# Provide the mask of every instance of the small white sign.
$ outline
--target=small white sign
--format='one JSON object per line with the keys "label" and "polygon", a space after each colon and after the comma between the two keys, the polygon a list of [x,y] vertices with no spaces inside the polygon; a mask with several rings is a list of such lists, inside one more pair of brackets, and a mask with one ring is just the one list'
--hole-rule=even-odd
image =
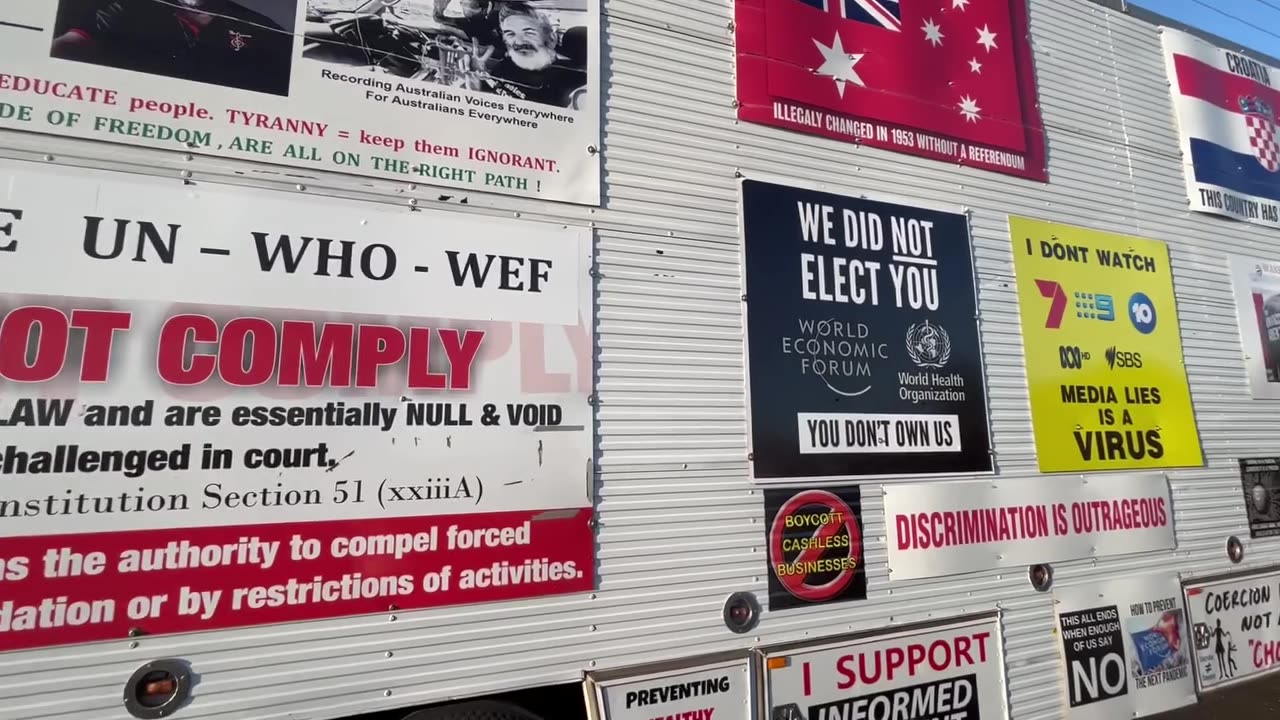
{"label": "small white sign", "polygon": [[1280,399],[1280,259],[1270,260],[1259,258],[1238,256],[1230,258],[1230,269],[1241,339],[1251,391],[1255,398]]}
{"label": "small white sign", "polygon": [[1118,717],[1138,717],[1160,713],[1197,702],[1191,667],[1192,652],[1179,579],[1171,574],[1096,581],[1086,585],[1054,589],[1055,607],[1066,676],[1066,696],[1070,720],[1111,720]]}
{"label": "small white sign", "polygon": [[1198,684],[1201,690],[1211,689],[1262,674],[1271,674],[1280,668],[1280,570],[1236,579],[1187,586],[1186,597],[1191,619]]}
{"label": "small white sign", "polygon": [[888,562],[892,580],[938,577],[1005,567],[1170,549],[1176,546],[1170,494],[1166,477],[1161,473],[1110,473],[1104,476],[1055,477],[1051,479],[959,481],[884,485],[884,503],[888,540]]}
{"label": "small white sign", "polygon": [[756,715],[753,710],[749,659],[743,659],[670,671],[595,682],[598,699],[604,720],[752,720]]}
{"label": "small white sign", "polygon": [[801,413],[797,415],[800,448],[801,454],[848,454],[957,452],[961,450],[959,416],[932,414]]}

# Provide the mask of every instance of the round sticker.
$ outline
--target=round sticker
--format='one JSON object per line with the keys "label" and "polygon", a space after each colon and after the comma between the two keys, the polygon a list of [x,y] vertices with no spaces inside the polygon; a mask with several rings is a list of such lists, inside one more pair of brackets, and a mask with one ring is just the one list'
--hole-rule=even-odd
{"label": "round sticker", "polygon": [[797,598],[810,602],[823,602],[839,596],[853,580],[859,567],[862,550],[862,537],[856,516],[844,501],[832,493],[820,490],[805,490],[791,497],[778,511],[770,529],[770,569],[789,593]]}
{"label": "round sticker", "polygon": [[1158,321],[1154,304],[1142,291],[1132,295],[1129,301],[1129,317],[1135,329],[1144,334],[1150,334],[1155,328]]}

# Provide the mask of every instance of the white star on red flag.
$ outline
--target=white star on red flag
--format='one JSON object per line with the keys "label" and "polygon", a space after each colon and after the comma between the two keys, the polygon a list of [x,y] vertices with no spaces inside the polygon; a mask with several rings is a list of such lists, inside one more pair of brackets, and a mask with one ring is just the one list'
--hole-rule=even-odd
{"label": "white star on red flag", "polygon": [[978,44],[984,45],[987,49],[988,52],[997,47],[998,47],[995,41],[996,34],[990,30],[988,25],[984,25],[983,28],[977,30],[979,36]]}
{"label": "white star on red flag", "polygon": [[814,44],[822,54],[824,62],[815,72],[832,78],[835,83],[839,96],[843,98],[846,82],[851,82],[859,86],[866,86],[854,68],[857,63],[862,60],[865,54],[852,54],[845,52],[840,34],[837,32],[831,45],[828,46],[813,38]]}

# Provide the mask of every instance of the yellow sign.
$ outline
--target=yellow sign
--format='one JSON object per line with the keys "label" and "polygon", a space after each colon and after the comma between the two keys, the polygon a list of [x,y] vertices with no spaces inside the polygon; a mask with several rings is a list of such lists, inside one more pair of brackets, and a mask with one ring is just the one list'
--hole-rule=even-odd
{"label": "yellow sign", "polygon": [[1040,469],[1046,472],[1115,470],[1199,466],[1203,461],[1184,365],[1167,245],[1160,242],[1017,217],[1009,217],[1034,431]]}

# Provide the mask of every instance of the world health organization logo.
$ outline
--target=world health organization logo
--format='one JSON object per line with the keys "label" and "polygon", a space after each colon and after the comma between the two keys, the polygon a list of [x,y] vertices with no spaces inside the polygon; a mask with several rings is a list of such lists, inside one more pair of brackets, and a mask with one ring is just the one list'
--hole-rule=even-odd
{"label": "world health organization logo", "polygon": [[949,360],[951,353],[951,342],[945,329],[926,320],[922,323],[912,324],[908,329],[906,337],[906,347],[908,355],[913,362],[920,367],[929,368],[943,368]]}

